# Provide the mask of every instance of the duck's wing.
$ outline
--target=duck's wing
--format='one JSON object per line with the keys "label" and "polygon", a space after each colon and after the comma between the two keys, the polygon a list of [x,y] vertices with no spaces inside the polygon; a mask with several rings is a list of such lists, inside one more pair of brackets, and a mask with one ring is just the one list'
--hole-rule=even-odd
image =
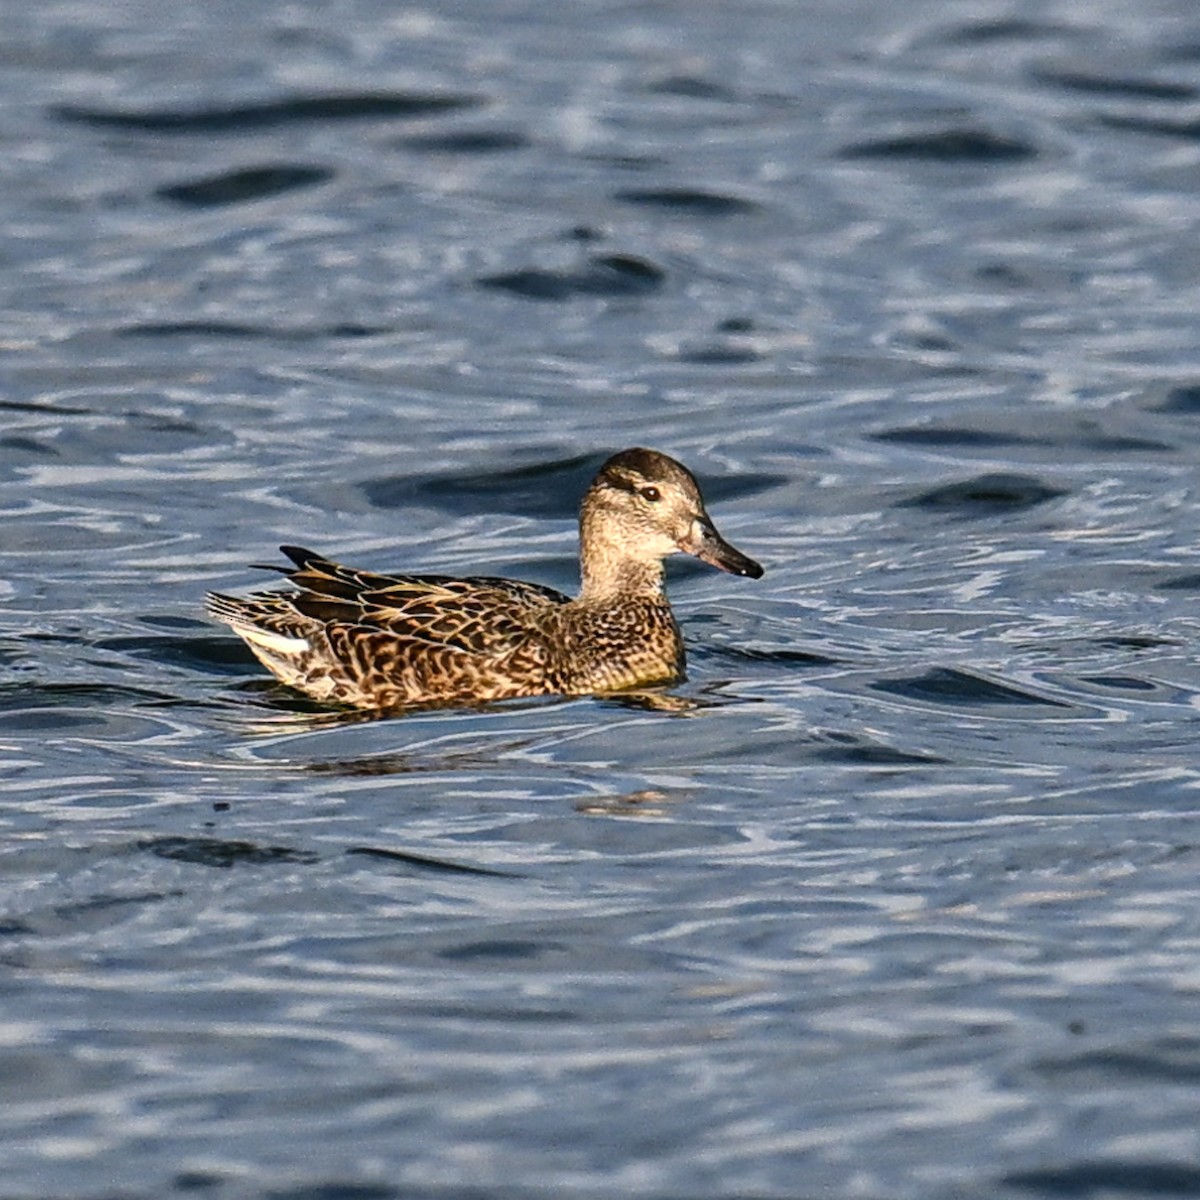
{"label": "duck's wing", "polygon": [[358,612],[352,604],[342,601],[322,601],[311,592],[264,592],[241,598],[210,593],[207,600],[208,613],[230,625],[262,663],[283,683],[322,701],[380,710],[478,698],[478,680],[487,673],[491,659],[453,644],[394,632],[388,629],[341,618]]}
{"label": "duck's wing", "polygon": [[498,654],[520,642],[529,633],[528,612],[565,603],[570,599],[554,589],[527,582],[487,576],[457,577],[438,575],[395,576],[371,573],[347,567],[299,547],[283,546],[282,550],[297,566],[282,572],[301,590],[295,593],[270,593],[272,616],[278,621],[287,613],[331,626],[362,627],[361,638],[380,632],[397,637],[474,654]]}
{"label": "duck's wing", "polygon": [[570,598],[555,589],[523,581],[491,576],[474,576],[460,577],[432,574],[410,575],[384,575],[350,568],[300,547],[286,545],[279,548],[295,563],[295,568],[270,566],[265,568],[280,571],[299,587],[330,598],[358,600],[370,595],[389,595],[401,600],[414,595],[462,594],[484,589],[507,593],[516,601],[532,606],[565,603]]}

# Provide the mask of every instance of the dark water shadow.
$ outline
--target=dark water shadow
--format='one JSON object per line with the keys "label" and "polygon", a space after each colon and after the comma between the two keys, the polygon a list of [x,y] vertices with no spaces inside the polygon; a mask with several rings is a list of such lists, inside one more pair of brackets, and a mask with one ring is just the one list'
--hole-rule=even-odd
{"label": "dark water shadow", "polygon": [[46,414],[53,416],[84,416],[93,415],[99,410],[94,407],[78,407],[62,404],[56,401],[52,403],[15,401],[10,399],[0,399],[0,411]]}
{"label": "dark water shadow", "polygon": [[621,203],[640,207],[660,209],[669,212],[700,217],[724,217],[756,212],[761,207],[755,202],[734,196],[697,189],[679,187],[675,188],[643,189],[625,190],[614,193],[613,199]]}
{"label": "dark water shadow", "polygon": [[697,648],[696,657],[708,660],[722,660],[747,663],[762,664],[790,671],[798,669],[834,666],[840,664],[843,660],[819,652],[786,648],[706,641],[703,646]]}
{"label": "dark water shadow", "polygon": [[393,327],[381,325],[374,326],[348,322],[324,326],[305,326],[289,327],[256,325],[234,322],[186,320],[165,322],[141,322],[116,328],[112,331],[114,336],[120,338],[226,340],[259,340],[306,343],[325,340],[358,339],[382,336],[393,332]]}
{"label": "dark water shadow", "polygon": [[547,269],[531,267],[478,278],[477,285],[485,289],[502,291],[527,299],[542,301],[566,301],[582,297],[627,298],[647,295],[663,288],[667,277],[664,269],[644,258],[626,254],[593,255],[573,269]]}
{"label": "dark water shadow", "polygon": [[1057,40],[1065,36],[1078,37],[1084,32],[1079,27],[1050,20],[1042,20],[1014,17],[1002,17],[991,19],[982,19],[940,30],[927,40],[932,44],[974,46],[1006,41],[1028,43],[1039,40]]}
{"label": "dark water shadow", "polygon": [[1070,1197],[1136,1197],[1159,1196],[1186,1197],[1200,1196],[1200,1168],[1188,1163],[1105,1158],[1061,1166],[1014,1172],[1001,1176],[999,1182],[1006,1186],[1036,1193],[1045,1198]]}
{"label": "dark water shadow", "polygon": [[1094,1047],[1077,1054],[1038,1058],[1020,1073],[1038,1079],[1041,1086],[1056,1088],[1092,1089],[1121,1079],[1130,1084],[1148,1084],[1154,1086],[1200,1086],[1200,1038],[1182,1034],[1154,1038],[1140,1045],[1104,1045]]}
{"label": "dark water shadow", "polygon": [[33,709],[63,709],[75,711],[90,709],[104,710],[129,706],[157,706],[163,703],[177,703],[179,698],[171,694],[138,687],[84,683],[51,683],[24,680],[0,685],[0,713],[16,713]]}
{"label": "dark water shadow", "polygon": [[356,846],[345,850],[346,855],[357,856],[440,874],[483,876],[501,878],[525,878],[525,876],[513,872],[467,864],[396,849],[366,846]]}
{"label": "dark water shadow", "polygon": [[681,347],[676,356],[679,362],[702,366],[729,367],[751,364],[763,361],[764,355],[759,351],[749,346],[731,341],[727,342],[713,341]]}
{"label": "dark water shadow", "polygon": [[984,166],[1024,162],[1039,156],[1039,149],[1030,142],[994,133],[982,128],[958,127],[864,141],[846,146],[838,154],[844,160],[901,161]]}
{"label": "dark water shadow", "polygon": [[1200,383],[1175,386],[1169,389],[1161,402],[1153,407],[1153,411],[1190,416],[1200,416]]}
{"label": "dark water shadow", "polygon": [[951,760],[936,754],[919,751],[908,751],[855,733],[826,731],[814,738],[806,748],[805,757],[811,761],[843,765],[853,767],[891,767],[932,766],[949,764]]}
{"label": "dark water shadow", "polygon": [[304,123],[387,118],[411,119],[478,106],[484,101],[470,94],[402,92],[351,92],[320,95],[302,95],[239,105],[204,107],[182,110],[163,109],[117,110],[75,105],[58,105],[51,111],[60,120],[100,127],[151,133],[193,134],[235,133]]}
{"label": "dark water shadow", "polygon": [[1180,694],[1177,689],[1168,688],[1161,684],[1134,675],[1106,673],[1107,674],[1081,675],[1076,677],[1076,683],[1106,692],[1113,692],[1137,696],[1141,698],[1151,695],[1166,698]]}
{"label": "dark water shadow", "polygon": [[[409,1186],[402,1189],[367,1181],[331,1179],[290,1186],[273,1187],[262,1193],[262,1200],[487,1200],[493,1193],[471,1189],[422,1189],[419,1196]],[[198,1183],[189,1183],[188,1191],[211,1188],[210,1178],[219,1183],[223,1181],[220,1176],[212,1176],[207,1172],[200,1172]],[[194,1173],[188,1172],[189,1179]]]}
{"label": "dark water shadow", "polygon": [[423,153],[471,156],[513,152],[525,149],[533,144],[532,138],[522,132],[513,130],[460,130],[455,131],[424,133],[397,138],[387,144],[394,148]]}
{"label": "dark water shadow", "polygon": [[1168,577],[1154,584],[1155,590],[1170,591],[1187,591],[1200,590],[1200,572],[1187,572]]}
{"label": "dark water shadow", "polygon": [[45,457],[62,458],[61,450],[46,441],[25,435],[10,435],[0,437],[0,448],[5,450],[22,454],[30,454]]}
{"label": "dark water shadow", "polygon": [[1188,84],[1150,79],[1115,76],[1099,68],[1093,69],[1047,66],[1033,67],[1027,75],[1032,82],[1069,91],[1104,97],[1160,101],[1190,101],[1200,95],[1200,89]]}
{"label": "dark water shadow", "polygon": [[331,169],[293,164],[277,164],[242,168],[197,179],[188,182],[161,186],[154,191],[157,196],[186,207],[197,208],[221,207],[274,197],[292,191],[309,188],[331,180],[335,174]]}
{"label": "dark water shadow", "polygon": [[1145,117],[1110,114],[1104,114],[1097,118],[1099,123],[1112,129],[1190,140],[1200,139],[1200,118],[1175,118],[1168,116]]}
{"label": "dark water shadow", "polygon": [[880,431],[870,435],[874,440],[892,444],[954,448],[972,448],[989,449],[1013,446],[1038,446],[1044,449],[1058,445],[1066,449],[1121,455],[1140,452],[1155,453],[1175,452],[1178,448],[1162,440],[1100,429],[1090,420],[1078,420],[1061,424],[1056,428],[1043,430],[1034,436],[1009,430],[931,424],[902,427]]}
{"label": "dark water shadow", "polygon": [[883,430],[870,435],[872,440],[891,444],[953,448],[975,448],[988,449],[1019,445],[1038,444],[1038,439],[1014,433],[957,426],[920,425]]}
{"label": "dark water shadow", "polygon": [[366,481],[359,485],[372,506],[388,509],[411,505],[430,506],[455,515],[494,511],[541,517],[566,516],[576,509],[582,495],[603,459],[597,455],[580,455],[483,473],[458,473],[420,476],[410,474]]}
{"label": "dark water shadow", "polygon": [[968,480],[932,488],[898,502],[897,507],[954,510],[965,516],[984,516],[1027,509],[1068,494],[1065,490],[1051,486],[1032,476],[1014,473],[987,473]]}
{"label": "dark water shadow", "polygon": [[198,636],[142,635],[133,634],[98,639],[90,644],[94,649],[112,652],[135,659],[182,667],[212,675],[242,675],[261,671],[254,656],[240,639],[215,634]]}
{"label": "dark water shadow", "polygon": [[1085,639],[1087,644],[1105,650],[1131,650],[1135,651],[1148,650],[1155,650],[1166,647],[1178,647],[1185,644],[1181,639],[1152,635],[1132,635],[1110,635]]}
{"label": "dark water shadow", "polygon": [[696,75],[672,74],[646,83],[641,90],[648,95],[659,95],[725,103],[734,102],[740,97],[735,92],[723,85]]}
{"label": "dark water shadow", "polygon": [[1011,684],[1001,683],[957,668],[933,668],[920,674],[887,679],[879,679],[867,685],[870,690],[926,703],[971,708],[1006,706],[1031,706],[1070,710],[1076,705],[1023,689]]}

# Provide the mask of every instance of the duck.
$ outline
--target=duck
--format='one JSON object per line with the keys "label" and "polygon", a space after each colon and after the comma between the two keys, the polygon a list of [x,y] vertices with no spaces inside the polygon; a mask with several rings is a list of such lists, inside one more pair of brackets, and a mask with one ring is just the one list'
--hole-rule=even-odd
{"label": "duck", "polygon": [[724,539],[709,516],[697,480],[684,465],[662,452],[632,447],[607,458],[586,490],[580,509],[580,589],[574,598],[544,585],[501,577],[428,574],[377,574],[345,566],[297,545],[280,547],[292,565],[268,567],[283,574],[294,588],[237,596],[209,592],[205,604],[209,616],[228,625],[278,680],[317,702],[382,713],[432,706],[472,706],[525,697],[598,695],[674,684],[685,678],[685,646],[665,591],[663,559],[681,551],[732,575],[760,579],[764,568]]}

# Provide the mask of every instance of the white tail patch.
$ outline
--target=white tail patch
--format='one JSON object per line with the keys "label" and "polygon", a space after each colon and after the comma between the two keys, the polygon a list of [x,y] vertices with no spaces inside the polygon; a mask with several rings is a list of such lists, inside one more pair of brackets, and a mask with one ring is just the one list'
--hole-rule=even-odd
{"label": "white tail patch", "polygon": [[256,627],[238,626],[237,630],[246,641],[273,653],[289,656],[300,654],[310,649],[310,644],[307,638],[283,635],[264,630]]}

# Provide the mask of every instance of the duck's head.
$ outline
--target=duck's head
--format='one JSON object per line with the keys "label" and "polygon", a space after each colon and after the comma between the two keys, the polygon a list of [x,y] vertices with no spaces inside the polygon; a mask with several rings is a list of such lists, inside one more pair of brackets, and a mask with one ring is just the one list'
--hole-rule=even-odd
{"label": "duck's head", "polygon": [[681,464],[663,453],[635,447],[618,453],[604,463],[584,498],[581,520],[585,560],[590,548],[602,548],[607,557],[618,555],[628,562],[655,564],[675,552],[685,552],[728,573],[759,579],[764,568],[731,545],[719,534],[707,512],[695,477]]}

